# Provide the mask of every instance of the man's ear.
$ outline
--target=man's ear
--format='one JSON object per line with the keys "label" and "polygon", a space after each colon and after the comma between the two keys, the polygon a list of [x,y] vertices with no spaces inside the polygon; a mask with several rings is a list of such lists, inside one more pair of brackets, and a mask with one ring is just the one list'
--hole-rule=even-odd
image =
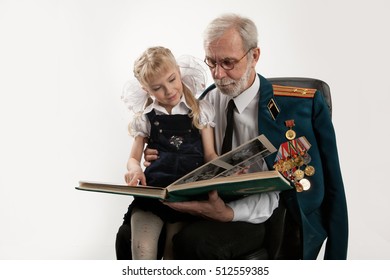
{"label": "man's ear", "polygon": [[257,48],[254,48],[252,53],[254,61],[258,62],[258,61],[260,57],[261,52],[259,47],[255,47]]}

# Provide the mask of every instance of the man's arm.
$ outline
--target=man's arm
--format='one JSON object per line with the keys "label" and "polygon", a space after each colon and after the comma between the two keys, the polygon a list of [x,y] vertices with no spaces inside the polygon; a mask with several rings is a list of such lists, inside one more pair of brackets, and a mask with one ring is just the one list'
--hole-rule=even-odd
{"label": "man's arm", "polygon": [[279,203],[279,192],[267,192],[265,193],[252,195],[241,199],[230,202],[226,204],[218,195],[217,191],[213,191],[209,193],[209,199],[204,201],[169,202],[164,202],[164,204],[175,210],[206,218],[207,219],[224,222],[237,221],[241,221],[253,223],[261,223],[266,221],[272,214],[275,208],[277,208]]}
{"label": "man's arm", "polygon": [[173,202],[164,202],[164,204],[170,207],[175,210],[187,213],[198,216],[201,216],[207,219],[224,222],[229,222],[233,220],[234,214],[232,208],[227,205],[219,196],[216,190],[210,192],[208,200],[200,201]]}
{"label": "man's arm", "polygon": [[226,204],[233,209],[234,215],[233,221],[241,221],[253,223],[262,223],[266,221],[272,214],[274,210],[278,207],[279,203],[279,191],[273,191],[271,192],[265,192],[260,194],[256,194],[245,197],[241,199],[230,202]]}

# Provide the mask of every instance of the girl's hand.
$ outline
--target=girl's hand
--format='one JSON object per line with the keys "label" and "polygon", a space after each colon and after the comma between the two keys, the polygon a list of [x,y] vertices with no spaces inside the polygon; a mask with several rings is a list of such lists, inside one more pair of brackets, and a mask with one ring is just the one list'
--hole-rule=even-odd
{"label": "girl's hand", "polygon": [[139,166],[137,167],[132,167],[125,175],[125,182],[130,186],[142,185],[146,185],[146,179],[143,170]]}

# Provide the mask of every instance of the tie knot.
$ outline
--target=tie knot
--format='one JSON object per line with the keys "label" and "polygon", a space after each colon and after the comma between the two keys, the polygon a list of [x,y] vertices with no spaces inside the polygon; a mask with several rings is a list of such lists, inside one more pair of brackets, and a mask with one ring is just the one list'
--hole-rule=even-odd
{"label": "tie knot", "polygon": [[235,104],[233,99],[231,99],[228,104],[227,111],[227,120],[230,121],[233,116],[234,109],[236,108]]}
{"label": "tie knot", "polygon": [[235,104],[234,99],[231,99],[228,103],[228,110],[232,110],[236,107]]}

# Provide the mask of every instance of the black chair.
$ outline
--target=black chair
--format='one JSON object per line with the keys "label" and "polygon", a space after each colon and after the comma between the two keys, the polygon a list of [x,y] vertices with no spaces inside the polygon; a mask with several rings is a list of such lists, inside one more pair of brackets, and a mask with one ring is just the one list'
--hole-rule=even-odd
{"label": "black chair", "polygon": [[[292,217],[287,210],[284,202],[285,198],[282,191],[280,197],[279,206],[274,211],[271,217],[266,222],[266,233],[264,247],[260,248],[249,254],[242,256],[241,259],[252,260],[270,259],[274,260],[279,259],[302,259],[302,251],[300,231],[299,225]],[[288,86],[306,88],[314,88],[320,91],[327,103],[331,116],[332,114],[332,106],[330,88],[328,84],[320,80],[311,78],[293,77],[279,77],[277,78],[268,78],[268,81],[276,85]]]}

